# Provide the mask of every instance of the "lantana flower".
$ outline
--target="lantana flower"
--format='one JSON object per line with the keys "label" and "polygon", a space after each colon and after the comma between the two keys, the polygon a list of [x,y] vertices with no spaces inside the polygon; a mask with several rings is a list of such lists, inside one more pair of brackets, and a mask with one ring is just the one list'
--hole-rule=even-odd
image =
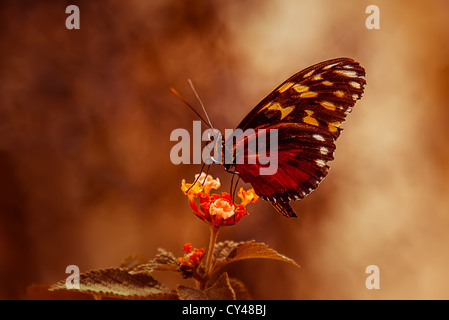
{"label": "lantana flower", "polygon": [[204,255],[205,251],[203,248],[199,249],[192,249],[192,243],[188,243],[184,245],[182,250],[186,253],[183,257],[178,258],[178,261],[183,269],[193,269],[197,267],[202,259]]}
{"label": "lantana flower", "polygon": [[195,175],[195,179],[194,184],[187,184],[183,178],[182,183],[182,184],[181,188],[184,193],[188,195],[191,194],[191,195],[196,194],[200,192],[203,192],[207,194],[210,194],[211,189],[218,189],[221,185],[219,178],[213,179],[212,175],[207,175],[207,174],[203,172],[199,175]]}
{"label": "lantana flower", "polygon": [[[214,227],[226,226],[236,224],[244,216],[249,214],[246,210],[246,205],[257,202],[258,198],[253,189],[245,190],[241,187],[237,194],[241,200],[240,204],[234,203],[230,194],[225,192],[218,194],[210,194],[211,189],[218,189],[221,185],[219,179],[213,179],[212,176],[201,173],[200,177],[196,176],[196,184],[187,184],[183,179],[181,189],[188,197],[190,206],[197,217]],[[197,204],[196,199],[199,199],[199,207]]]}

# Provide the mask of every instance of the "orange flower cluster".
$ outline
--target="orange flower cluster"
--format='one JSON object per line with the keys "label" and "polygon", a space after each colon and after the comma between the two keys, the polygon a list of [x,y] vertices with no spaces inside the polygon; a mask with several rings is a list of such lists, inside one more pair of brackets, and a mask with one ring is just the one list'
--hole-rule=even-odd
{"label": "orange flower cluster", "polygon": [[184,245],[182,250],[187,253],[182,257],[178,258],[178,262],[180,263],[181,267],[181,268],[188,269],[194,269],[199,264],[202,259],[204,255],[205,251],[203,248],[199,249],[196,249],[196,248],[192,250],[192,243],[188,243]]}
{"label": "orange flower cluster", "polygon": [[[232,200],[230,193],[222,192],[220,195],[216,194],[210,194],[211,189],[217,189],[221,186],[219,178],[213,180],[213,177],[204,173],[199,176],[196,176],[197,181],[194,185],[185,183],[185,180],[182,181],[181,189],[188,197],[190,205],[197,217],[209,224],[215,227],[226,226],[236,224],[244,216],[249,214],[246,210],[246,205],[257,202],[258,198],[253,189],[245,190],[241,187],[237,194],[241,200],[241,204],[235,204]],[[195,199],[199,199],[199,208],[196,202]]]}

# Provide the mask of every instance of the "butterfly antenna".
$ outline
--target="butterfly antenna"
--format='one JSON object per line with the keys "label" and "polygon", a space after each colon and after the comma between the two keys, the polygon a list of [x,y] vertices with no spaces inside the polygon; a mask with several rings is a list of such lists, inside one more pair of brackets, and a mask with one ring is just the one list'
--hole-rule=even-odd
{"label": "butterfly antenna", "polygon": [[199,117],[207,126],[211,127],[210,122],[209,123],[203,119],[203,117],[183,98],[174,88],[170,88],[170,92],[172,93],[183,102]]}
{"label": "butterfly antenna", "polygon": [[206,175],[204,181],[205,183],[209,174],[209,170],[211,166],[209,164],[206,171]]}
{"label": "butterfly antenna", "polygon": [[190,86],[201,106],[209,124],[208,124],[211,129],[214,130],[214,129],[209,118],[204,105],[199,96],[195,88],[191,79],[189,79],[187,80]]}

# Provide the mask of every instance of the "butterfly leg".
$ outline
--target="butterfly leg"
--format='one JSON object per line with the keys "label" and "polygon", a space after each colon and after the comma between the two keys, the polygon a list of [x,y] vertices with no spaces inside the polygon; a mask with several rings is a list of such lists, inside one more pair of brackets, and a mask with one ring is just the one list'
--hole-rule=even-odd
{"label": "butterfly leg", "polygon": [[[191,186],[187,189],[186,193],[188,193],[189,190],[190,192],[190,190],[198,181],[201,175],[201,174],[203,171],[205,164],[204,162],[201,168],[200,173],[196,178]],[[208,173],[210,166],[209,164],[207,171],[207,173]],[[206,177],[207,179],[207,175],[206,173]]]}
{"label": "butterfly leg", "polygon": [[232,195],[232,200],[234,203],[236,189],[240,179],[240,176],[238,176],[238,178],[235,184],[235,185],[234,187],[234,182],[233,184],[235,174],[234,173],[231,179],[230,195]]}
{"label": "butterfly leg", "polygon": [[224,170],[229,173],[239,175],[240,173],[234,170],[228,169],[230,168],[225,167]]}
{"label": "butterfly leg", "polygon": [[232,200],[234,200],[235,189],[237,188],[237,185],[239,181],[238,179],[237,182],[235,186],[234,192],[231,190],[233,190],[233,186],[234,176],[238,174],[239,180],[240,178],[239,172],[230,169],[230,166],[225,166],[224,169],[227,172],[232,174],[230,190],[230,193],[228,194],[232,195]]}
{"label": "butterfly leg", "polygon": [[[232,195],[232,199],[231,197],[233,204],[235,201],[234,202],[235,196],[235,194],[237,187],[238,184],[240,179],[240,177],[238,174],[238,178],[234,188],[233,187],[234,183],[233,182],[235,174],[236,173],[232,172],[233,176],[232,174],[231,182],[230,191],[230,195]],[[234,222],[235,220],[235,214],[234,216]]]}

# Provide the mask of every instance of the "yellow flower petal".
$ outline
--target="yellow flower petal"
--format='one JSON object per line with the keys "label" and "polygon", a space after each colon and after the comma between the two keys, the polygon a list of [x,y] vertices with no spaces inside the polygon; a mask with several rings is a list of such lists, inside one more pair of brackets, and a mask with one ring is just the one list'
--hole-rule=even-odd
{"label": "yellow flower petal", "polygon": [[255,192],[253,188],[250,189],[246,191],[245,191],[242,186],[238,192],[238,198],[239,196],[242,200],[241,205],[242,205],[246,206],[247,204],[254,203],[258,202],[259,197]]}
{"label": "yellow flower petal", "polygon": [[207,175],[207,179],[206,177],[206,173],[202,172],[200,176],[199,175],[199,179],[197,174],[196,176],[195,174],[195,179],[197,179],[198,178],[198,182],[199,182],[203,185],[204,189],[204,192],[209,195],[212,188],[213,189],[218,189],[221,185],[219,178],[214,179],[211,175]]}
{"label": "yellow flower petal", "polygon": [[184,179],[182,181],[181,190],[187,195],[193,195],[203,191],[203,188],[201,183],[197,182],[193,186],[193,188],[191,183],[186,183]]}

